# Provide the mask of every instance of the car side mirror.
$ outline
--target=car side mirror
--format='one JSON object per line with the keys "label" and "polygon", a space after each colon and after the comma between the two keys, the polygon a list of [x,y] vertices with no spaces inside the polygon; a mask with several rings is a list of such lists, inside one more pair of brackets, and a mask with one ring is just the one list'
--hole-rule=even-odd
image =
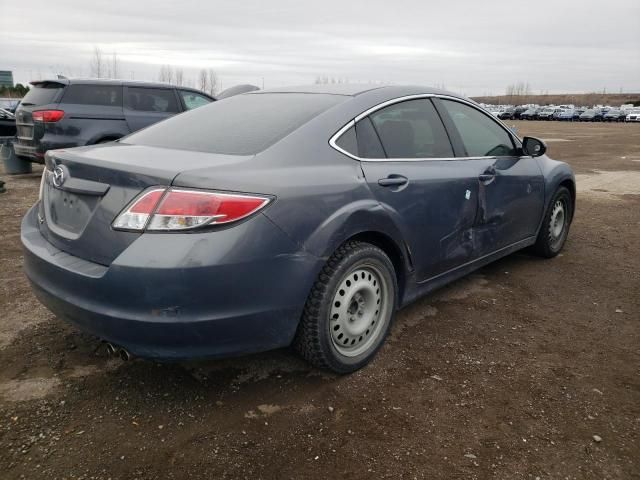
{"label": "car side mirror", "polygon": [[523,137],[522,148],[524,154],[534,157],[538,157],[544,155],[547,149],[546,144],[542,140],[532,137]]}

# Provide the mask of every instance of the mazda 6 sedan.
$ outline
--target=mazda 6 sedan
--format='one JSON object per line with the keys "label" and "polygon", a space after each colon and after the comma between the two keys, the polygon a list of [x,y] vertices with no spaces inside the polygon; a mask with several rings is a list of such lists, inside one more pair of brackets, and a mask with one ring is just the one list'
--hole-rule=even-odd
{"label": "mazda 6 sedan", "polygon": [[25,271],[38,298],[58,316],[133,355],[163,360],[238,355],[293,345],[302,356],[316,366],[346,374],[367,364],[384,342],[396,311],[423,295],[504,256],[527,247],[543,257],[555,257],[565,244],[574,212],[575,182],[570,166],[546,157],[544,142],[528,137],[521,139],[476,103],[451,93],[422,87],[331,85],[245,93],[171,118],[112,143],[48,152],[39,200],[23,218],[21,236],[25,251]]}

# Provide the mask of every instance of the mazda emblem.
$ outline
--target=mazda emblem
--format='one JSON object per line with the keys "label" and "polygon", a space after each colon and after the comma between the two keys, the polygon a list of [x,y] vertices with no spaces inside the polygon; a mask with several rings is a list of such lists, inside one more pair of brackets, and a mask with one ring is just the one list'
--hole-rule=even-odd
{"label": "mazda emblem", "polygon": [[61,187],[65,180],[65,174],[63,169],[61,166],[57,166],[53,171],[53,178],[52,182],[55,187]]}

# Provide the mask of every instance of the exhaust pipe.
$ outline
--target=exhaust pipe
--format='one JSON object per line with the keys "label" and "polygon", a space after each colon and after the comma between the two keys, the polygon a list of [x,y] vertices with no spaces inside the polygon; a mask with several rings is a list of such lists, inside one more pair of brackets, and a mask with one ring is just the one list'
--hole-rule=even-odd
{"label": "exhaust pipe", "polygon": [[112,344],[108,342],[107,342],[105,346],[106,352],[108,356],[112,356],[116,354],[117,350],[117,348]]}
{"label": "exhaust pipe", "polygon": [[119,351],[119,355],[122,361],[127,361],[131,360],[132,356],[126,349],[122,349],[122,347]]}

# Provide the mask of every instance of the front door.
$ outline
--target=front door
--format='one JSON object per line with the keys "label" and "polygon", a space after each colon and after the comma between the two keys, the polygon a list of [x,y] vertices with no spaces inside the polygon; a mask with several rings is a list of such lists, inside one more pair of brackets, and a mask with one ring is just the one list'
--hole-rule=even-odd
{"label": "front door", "polygon": [[490,166],[493,160],[483,159],[472,161],[456,158],[451,143],[440,118],[429,98],[402,101],[378,110],[356,123],[358,153],[365,176],[373,193],[401,229],[409,247],[418,280],[425,280],[452,269],[471,260],[475,256],[473,230],[477,214],[479,189],[478,174]]}
{"label": "front door", "polygon": [[489,115],[470,105],[457,101],[439,98],[436,103],[443,114],[448,116],[444,122],[452,124],[452,135],[463,144],[467,158],[483,158],[490,159],[490,163],[478,176],[478,212],[473,228],[477,251],[476,256],[481,257],[536,235],[537,229],[543,212],[544,196],[544,184],[542,172],[535,158],[520,156],[521,151],[513,137],[504,127]]}
{"label": "front door", "polygon": [[125,87],[125,96],[124,109],[125,117],[129,127],[132,132],[136,131],[165,119],[181,111],[176,93],[173,88],[164,88],[132,87]]}

